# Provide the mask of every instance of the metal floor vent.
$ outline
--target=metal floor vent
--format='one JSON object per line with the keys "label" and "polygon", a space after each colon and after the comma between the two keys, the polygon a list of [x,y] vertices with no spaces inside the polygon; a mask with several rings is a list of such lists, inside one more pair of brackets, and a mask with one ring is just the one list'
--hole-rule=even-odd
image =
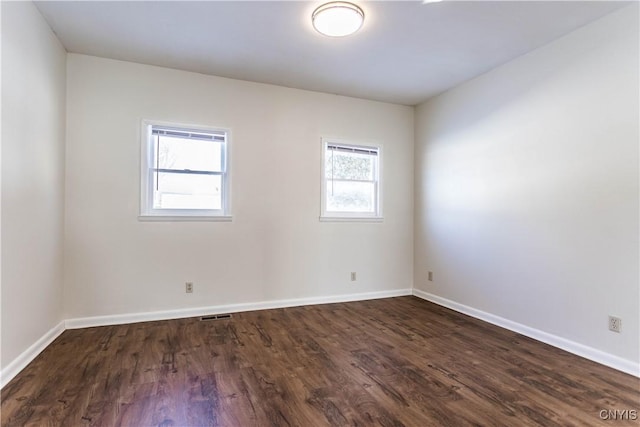
{"label": "metal floor vent", "polygon": [[204,321],[219,320],[228,319],[232,318],[232,314],[221,314],[217,315],[213,315],[205,316],[200,317],[200,321]]}

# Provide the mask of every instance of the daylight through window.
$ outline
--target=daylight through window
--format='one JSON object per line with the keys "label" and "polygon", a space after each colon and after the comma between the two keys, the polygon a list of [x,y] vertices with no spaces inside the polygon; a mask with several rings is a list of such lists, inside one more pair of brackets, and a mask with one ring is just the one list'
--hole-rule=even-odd
{"label": "daylight through window", "polygon": [[324,150],[323,217],[362,217],[367,218],[380,216],[379,183],[380,147],[374,147],[340,143],[324,140],[323,145]]}
{"label": "daylight through window", "polygon": [[226,215],[228,202],[227,152],[228,132],[219,130],[192,129],[151,124],[147,126],[147,136],[146,165],[144,173],[143,204],[143,215],[214,216]]}

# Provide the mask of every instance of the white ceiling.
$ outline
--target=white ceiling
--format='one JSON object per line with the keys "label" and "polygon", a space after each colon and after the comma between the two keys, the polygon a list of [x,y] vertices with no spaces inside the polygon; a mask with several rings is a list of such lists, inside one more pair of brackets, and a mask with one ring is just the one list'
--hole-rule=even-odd
{"label": "white ceiling", "polygon": [[409,105],[414,105],[538,47],[629,3],[625,2],[581,1],[530,2],[524,1],[448,1],[430,4],[414,1],[368,2],[353,0],[361,6],[366,16],[364,27],[353,36],[342,38],[326,38],[314,31],[310,21],[311,11],[324,2],[272,1],[178,1],[108,1],[36,2],[37,6],[68,51],[233,78]]}

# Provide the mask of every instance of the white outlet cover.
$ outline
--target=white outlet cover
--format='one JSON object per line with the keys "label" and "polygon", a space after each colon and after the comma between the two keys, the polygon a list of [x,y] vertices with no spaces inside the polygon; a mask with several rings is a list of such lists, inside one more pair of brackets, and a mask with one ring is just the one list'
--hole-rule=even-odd
{"label": "white outlet cover", "polygon": [[621,332],[621,319],[617,317],[613,316],[609,316],[609,330],[613,331],[614,332]]}

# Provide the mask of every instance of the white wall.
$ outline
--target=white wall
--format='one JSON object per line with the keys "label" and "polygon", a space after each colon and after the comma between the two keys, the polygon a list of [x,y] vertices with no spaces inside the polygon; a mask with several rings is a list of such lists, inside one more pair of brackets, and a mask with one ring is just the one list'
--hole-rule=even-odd
{"label": "white wall", "polygon": [[[420,105],[416,112],[415,288],[638,363],[639,355],[639,125],[638,4],[625,8]],[[619,315],[623,320],[622,334],[608,332],[607,314]],[[428,270],[434,271],[434,282],[427,281]]]}
{"label": "white wall", "polygon": [[2,2],[2,98],[1,228],[2,232],[1,281],[1,368],[5,367],[62,320],[62,295],[64,187],[65,83],[66,53],[32,2]]}
{"label": "white wall", "polygon": [[[162,68],[72,54],[68,55],[68,93],[65,260],[66,318],[72,318],[254,302],[412,288],[413,168],[413,108],[202,75]],[[233,222],[140,222],[137,218],[139,210],[140,121],[146,119],[231,128],[232,206]],[[325,135],[384,144],[384,223],[319,223],[321,138]],[[194,281],[194,294],[184,294],[184,281]],[[358,272],[358,281],[350,282],[350,271]]]}

